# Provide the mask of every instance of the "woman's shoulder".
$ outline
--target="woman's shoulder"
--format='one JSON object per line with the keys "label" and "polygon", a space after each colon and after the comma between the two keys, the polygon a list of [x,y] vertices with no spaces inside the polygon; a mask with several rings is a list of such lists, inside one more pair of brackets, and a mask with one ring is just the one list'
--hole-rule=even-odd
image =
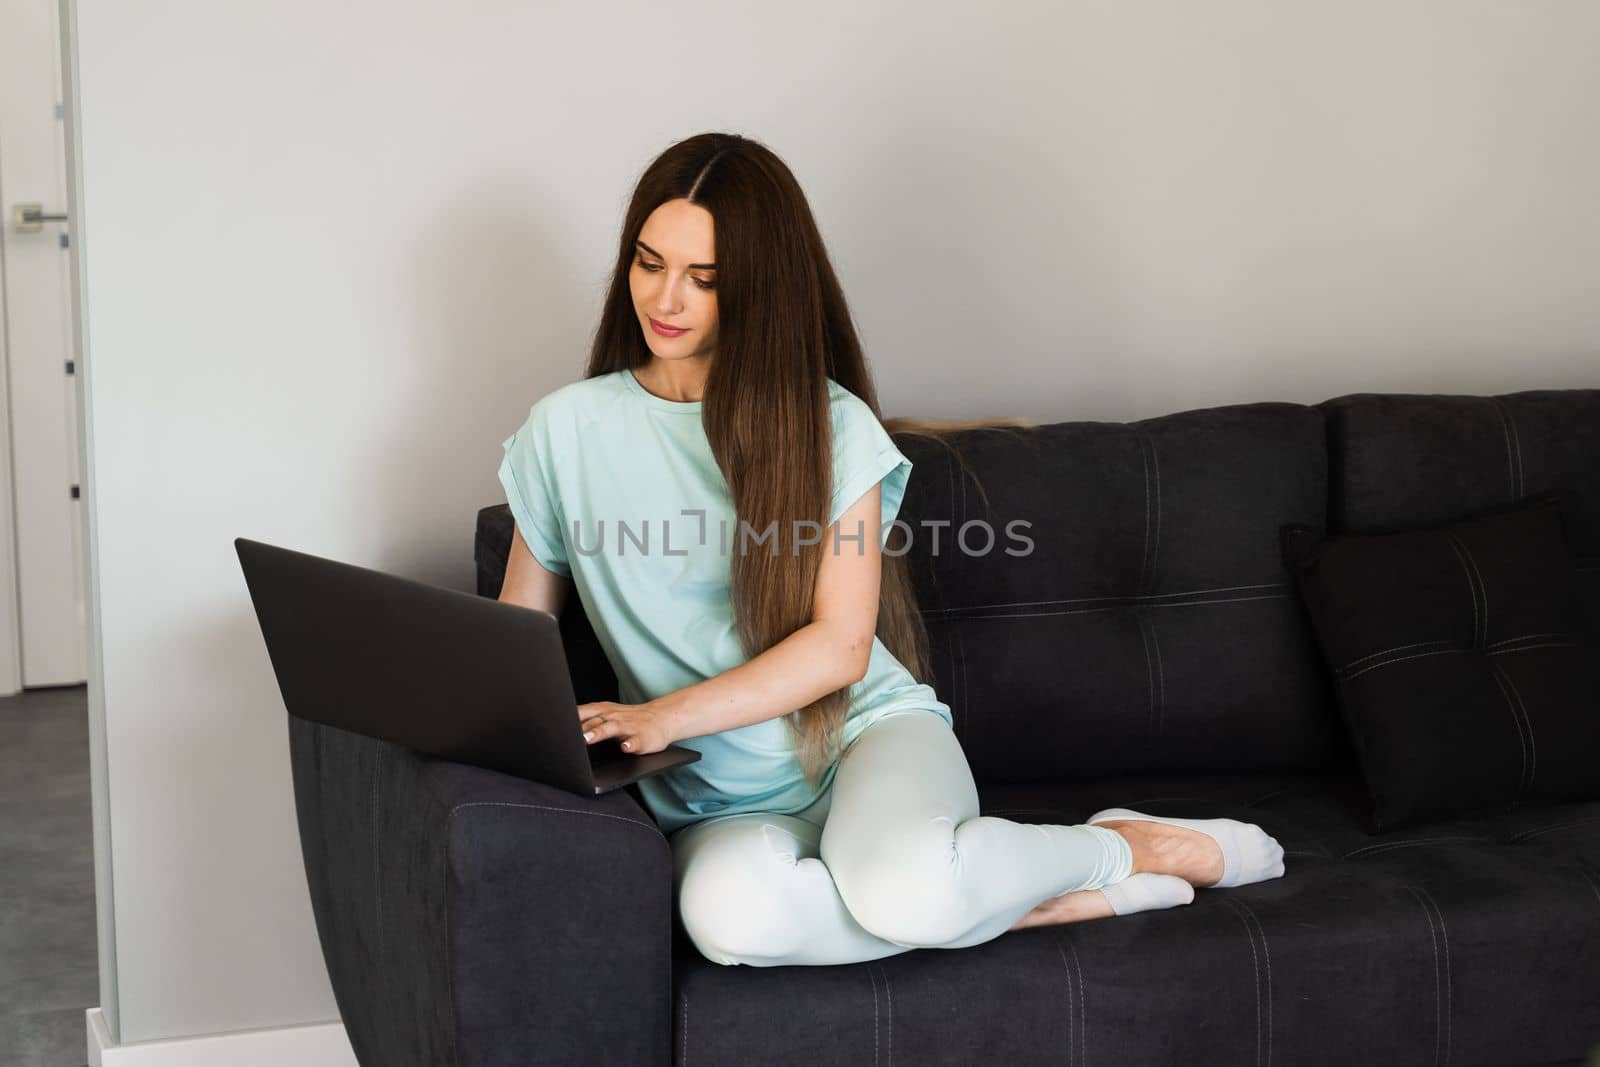
{"label": "woman's shoulder", "polygon": [[573,428],[595,417],[610,407],[618,395],[616,372],[581,379],[560,386],[539,397],[530,407],[527,421],[530,426],[557,426]]}
{"label": "woman's shoulder", "polygon": [[861,450],[876,453],[894,445],[894,440],[878,416],[867,402],[829,377],[831,427],[837,451]]}
{"label": "woman's shoulder", "polygon": [[830,399],[830,416],[835,432],[860,424],[864,420],[877,421],[876,417],[866,402],[835,380],[830,377],[827,379]]}

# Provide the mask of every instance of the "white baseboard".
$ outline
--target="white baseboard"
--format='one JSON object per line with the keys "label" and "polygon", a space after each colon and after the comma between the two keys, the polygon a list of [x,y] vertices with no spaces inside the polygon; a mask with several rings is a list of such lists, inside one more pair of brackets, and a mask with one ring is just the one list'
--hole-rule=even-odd
{"label": "white baseboard", "polygon": [[345,1029],[339,1022],[233,1032],[119,1045],[113,1045],[102,1010],[97,1007],[86,1010],[88,1067],[283,1067],[286,1063],[299,1067],[359,1067]]}

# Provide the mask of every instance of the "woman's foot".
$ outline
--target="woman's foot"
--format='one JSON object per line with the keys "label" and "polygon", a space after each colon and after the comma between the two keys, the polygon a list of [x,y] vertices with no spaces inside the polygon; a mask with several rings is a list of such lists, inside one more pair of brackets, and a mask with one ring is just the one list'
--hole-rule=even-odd
{"label": "woman's foot", "polygon": [[1010,930],[1129,914],[1140,911],[1168,908],[1190,903],[1194,900],[1194,887],[1177,876],[1145,872],[1137,874],[1099,889],[1078,891],[1047,899],[1016,923]]}
{"label": "woman's foot", "polygon": [[1115,912],[1106,896],[1098,890],[1085,890],[1047,899],[1042,902],[1009,929],[1013,931],[1036,926],[1053,925],[1113,916]]}
{"label": "woman's foot", "polygon": [[1132,873],[1149,872],[1176,875],[1196,887],[1210,887],[1220,880],[1224,872],[1224,857],[1219,844],[1212,838],[1198,831],[1156,822],[1118,819],[1094,823],[1121,834],[1128,841],[1133,851]]}
{"label": "woman's foot", "polygon": [[1228,818],[1196,819],[1153,816],[1123,808],[1109,808],[1090,816],[1088,823],[1112,829],[1128,840],[1134,852],[1133,870],[1177,875],[1197,887],[1229,887],[1280,877],[1285,873],[1283,846],[1258,825]]}

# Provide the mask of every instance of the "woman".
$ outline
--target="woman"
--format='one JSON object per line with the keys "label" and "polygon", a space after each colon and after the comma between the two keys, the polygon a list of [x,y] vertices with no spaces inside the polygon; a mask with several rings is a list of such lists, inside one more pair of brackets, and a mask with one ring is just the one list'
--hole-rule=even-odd
{"label": "woman", "polygon": [[[676,744],[700,750],[702,759],[638,783],[675,856],[677,911],[690,938],[707,958],[728,965],[832,964],[872,960],[918,947],[964,948],[1017,929],[1189,903],[1197,886],[1235,885],[1282,875],[1282,848],[1258,826],[1229,819],[1179,820],[1108,808],[1082,825],[1030,825],[979,815],[978,794],[947,707],[928,684],[926,641],[902,549],[883,553],[912,468],[886,431],[847,306],[806,200],[789,169],[759,142],[711,132],[674,144],[642,174],[626,214],[618,257],[584,378],[542,397],[510,439],[499,472],[516,525],[502,598],[559,615],[572,581],[618,678],[620,700],[579,706],[585,737],[639,756]],[[940,435],[930,424],[891,423],[889,428]]]}

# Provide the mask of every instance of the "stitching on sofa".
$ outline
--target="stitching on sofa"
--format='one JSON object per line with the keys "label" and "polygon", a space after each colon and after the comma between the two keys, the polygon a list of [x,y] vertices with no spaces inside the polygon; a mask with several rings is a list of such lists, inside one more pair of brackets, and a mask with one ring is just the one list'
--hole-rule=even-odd
{"label": "stitching on sofa", "polygon": [[[1404,646],[1400,646],[1364,656],[1336,670],[1334,674],[1353,679],[1368,670],[1422,656],[1448,652],[1473,652],[1479,649],[1454,644],[1447,638]],[[1502,640],[1486,645],[1482,651],[1488,656],[1492,656],[1550,647],[1575,647],[1578,643],[1575,634],[1528,634]],[[1449,645],[1431,653],[1421,653],[1416,656],[1400,657],[1372,663],[1353,673],[1345,673],[1364,660],[1413,647],[1423,647],[1429,645]],[[1525,642],[1541,636],[1568,636],[1570,640],[1524,644],[1508,647],[1515,642]]]}
{"label": "stitching on sofa", "polygon": [[1478,596],[1483,608],[1483,618],[1482,635],[1478,643],[1480,649],[1487,645],[1487,636],[1490,626],[1490,615],[1487,594],[1487,586],[1477,565],[1474,557],[1464,543],[1458,541],[1462,553],[1470,568],[1477,587]]}
{"label": "stitching on sofa", "polygon": [[1075,941],[1069,941],[1068,946],[1071,951],[1077,978],[1078,994],[1078,1041],[1079,1061],[1080,1065],[1086,1063],[1086,1029],[1085,984],[1079,956],[1076,947]]}
{"label": "stitching on sofa", "polygon": [[1473,580],[1471,572],[1467,567],[1463,550],[1459,540],[1452,535],[1446,535],[1448,542],[1457,556],[1458,561],[1462,568],[1469,587],[1469,593],[1474,611],[1473,638],[1474,645],[1478,645],[1478,636],[1480,629],[1480,617],[1476,586]]}
{"label": "stitching on sofa", "polygon": [[966,728],[967,741],[973,740],[972,729],[973,720],[970,714],[968,703],[968,666],[964,646],[964,640],[960,633],[959,628],[952,627],[952,631],[959,654],[958,660],[961,685],[961,700]]}
{"label": "stitching on sofa", "polygon": [[1578,642],[1574,640],[1547,642],[1521,645],[1513,648],[1503,648],[1495,650],[1491,655],[1506,654],[1552,647],[1576,647]]}
{"label": "stitching on sofa", "polygon": [[1418,885],[1414,890],[1427,902],[1438,922],[1440,938],[1444,948],[1444,1038],[1443,1063],[1448,1065],[1451,1055],[1453,1019],[1453,987],[1451,957],[1447,926],[1441,909],[1429,893]]}
{"label": "stitching on sofa", "polygon": [[1512,440],[1516,455],[1518,482],[1517,494],[1519,498],[1526,493],[1526,481],[1523,468],[1523,459],[1520,442],[1520,436],[1514,416],[1508,407],[1506,413],[1507,423],[1510,429]]}
{"label": "stitching on sofa", "polygon": [[379,782],[386,745],[380,742],[376,747],[371,792],[372,844],[372,861],[375,891],[374,909],[377,947],[377,965],[380,969],[385,965],[386,955],[383,915],[383,884],[381,868],[380,834],[378,825],[379,813]]}
{"label": "stitching on sofa", "polygon": [[968,515],[968,508],[966,486],[969,479],[968,472],[963,468],[959,483],[961,495],[960,516],[960,522],[956,524],[955,528],[958,532],[967,521]]}
{"label": "stitching on sofa", "polygon": [[451,1019],[451,1053],[453,1067],[460,1067],[459,1050],[459,1014],[453,987],[453,969],[452,932],[450,928],[451,917],[453,913],[450,872],[453,866],[450,823],[454,816],[453,810],[446,821],[445,844],[445,861],[442,867],[444,910],[444,934],[446,965],[447,994]]}
{"label": "stitching on sofa", "polygon": [[1153,671],[1153,662],[1150,651],[1147,633],[1147,619],[1140,613],[1137,620],[1147,669],[1147,684],[1149,695],[1149,711],[1147,727],[1152,744],[1156,738],[1156,729],[1155,722],[1156,714],[1155,691],[1155,681]]}
{"label": "stitching on sofa", "polygon": [[1270,956],[1270,947],[1263,925],[1254,911],[1244,901],[1235,897],[1230,899],[1254,924],[1256,934],[1260,937],[1263,955],[1266,965],[1266,986],[1265,990],[1266,1018],[1265,1032],[1266,1038],[1266,1064],[1270,1065],[1272,1056],[1273,1012],[1273,986]]}
{"label": "stitching on sofa", "polygon": [[872,984],[872,989],[874,1005],[874,1067],[879,1063],[879,1013],[877,987],[877,982],[873,969],[870,965],[867,969],[868,977]]}
{"label": "stitching on sofa", "polygon": [[1423,895],[1433,909],[1439,923],[1440,937],[1444,947],[1445,1001],[1445,1027],[1444,1062],[1447,1066],[1451,1057],[1453,1020],[1453,985],[1451,956],[1448,938],[1448,930],[1442,910],[1427,891],[1418,886],[1418,891]]}
{"label": "stitching on sofa", "polygon": [[1590,872],[1586,863],[1581,860],[1575,860],[1574,865],[1585,882],[1594,893],[1598,902],[1600,900],[1600,884]]}
{"label": "stitching on sofa", "polygon": [[1510,407],[1504,404],[1500,398],[1496,397],[1495,401],[1500,410],[1503,421],[1503,427],[1509,431],[1509,446],[1515,455],[1515,481],[1513,493],[1513,499],[1521,498],[1526,492],[1526,483],[1520,439],[1520,435],[1514,415]]}
{"label": "stitching on sofa", "polygon": [[1558,830],[1600,822],[1600,816],[1593,816],[1557,824],[1536,828],[1519,833],[1506,840],[1508,844],[1519,843],[1524,840]]}
{"label": "stitching on sofa", "polygon": [[1255,947],[1255,938],[1248,922],[1240,911],[1237,902],[1230,897],[1225,899],[1241,922],[1245,930],[1248,944],[1252,954],[1252,958],[1255,989],[1257,1021],[1256,1031],[1256,1062],[1259,1066],[1262,1062],[1262,993],[1261,962]]}
{"label": "stitching on sofa", "polygon": [[1288,590],[1286,583],[1257,583],[1252,584],[1162,593],[1118,595],[967,605],[957,608],[925,609],[921,613],[925,615],[945,615],[958,616],[963,612],[1014,607],[1088,603],[1098,604],[1098,608],[1120,606],[1125,603],[1148,600],[1153,601],[1177,601],[1188,603],[1181,598],[1200,596],[1204,594],[1262,589]]}
{"label": "stitching on sofa", "polygon": [[453,807],[450,812],[451,819],[463,809],[477,807],[505,807],[573,814],[610,819],[650,832],[654,835],[664,837],[657,826],[648,826],[636,820],[608,813],[565,808],[519,802],[464,802]]}
{"label": "stitching on sofa", "polygon": [[1531,633],[1502,639],[1487,644],[1486,649],[1496,649],[1513,643],[1547,637],[1576,638],[1576,632],[1570,631],[1550,632]]}
{"label": "stitching on sofa", "polygon": [[[1364,660],[1369,661],[1359,671],[1355,671],[1352,677],[1371,669],[1414,657],[1405,657],[1385,659],[1378,659],[1383,656],[1391,656],[1395,653],[1410,649],[1431,646],[1446,646],[1435,650],[1439,652],[1454,651],[1470,651],[1470,649],[1460,647],[1448,639],[1440,639],[1395,647],[1355,660],[1336,670],[1339,675],[1351,670]],[[1418,653],[1423,656],[1428,653]]]}
{"label": "stitching on sofa", "polygon": [[1288,592],[1270,595],[1190,601],[1178,603],[1157,603],[1149,605],[1154,608],[1173,607],[1198,606],[1214,604],[1273,599],[1284,599],[1288,597]]}
{"label": "stitching on sofa", "polygon": [[1433,952],[1435,975],[1436,999],[1436,1012],[1435,1027],[1436,1031],[1435,1052],[1435,1065],[1440,1064],[1443,1050],[1442,1038],[1444,1025],[1443,983],[1440,973],[1440,959],[1437,932],[1431,912],[1416,888],[1408,885],[1404,887],[1414,895],[1429,925],[1430,945]]}
{"label": "stitching on sofa", "polygon": [[1407,846],[1444,843],[1483,842],[1486,838],[1461,835],[1446,836],[1383,842],[1364,846],[1345,853],[1342,858],[1349,859],[1361,854],[1368,854]]}
{"label": "stitching on sofa", "polygon": [[[1457,537],[1447,533],[1446,538],[1457,555],[1469,587],[1469,595],[1472,600],[1474,615],[1474,627],[1473,634],[1475,647],[1482,648],[1486,642],[1487,626],[1487,604],[1484,605],[1484,610],[1481,615],[1479,609],[1478,589],[1473,577],[1472,569],[1468,567],[1466,550]],[[1480,631],[1483,635],[1480,639]]]}
{"label": "stitching on sofa", "polygon": [[1401,662],[1442,654],[1470,652],[1472,649],[1452,648],[1447,648],[1428,652],[1412,654],[1408,656],[1398,657],[1369,665],[1343,677],[1343,681],[1348,681],[1371,670]]}
{"label": "stitching on sofa", "polygon": [[1442,983],[1440,973],[1440,964],[1437,934],[1431,915],[1427,907],[1416,894],[1412,887],[1406,886],[1407,890],[1413,894],[1423,912],[1429,927],[1430,945],[1433,955],[1435,975],[1435,1054],[1434,1064],[1438,1065],[1441,1057],[1443,1008],[1441,1000],[1442,996]]}
{"label": "stitching on sofa", "polygon": [[1164,672],[1157,631],[1152,619],[1150,625],[1151,642],[1155,657],[1158,686],[1158,693],[1156,727],[1156,733],[1159,738],[1164,728],[1165,695],[1164,690]]}
{"label": "stitching on sofa", "polygon": [[880,960],[875,964],[883,978],[885,991],[887,1024],[886,1031],[887,1067],[892,1067],[893,1057],[893,1022],[892,989],[887,971]]}
{"label": "stitching on sofa", "polygon": [[1510,692],[1507,688],[1507,681],[1504,675],[1492,661],[1489,663],[1491,674],[1500,690],[1514,721],[1517,731],[1522,752],[1522,766],[1519,776],[1518,793],[1519,797],[1524,791],[1524,783],[1528,775],[1528,742],[1524,737],[1523,726]]}
{"label": "stitching on sofa", "polygon": [[1508,422],[1507,413],[1498,398],[1490,397],[1500,421],[1506,449],[1506,455],[1508,466],[1508,476],[1510,484],[1510,500],[1516,500],[1519,496],[1516,468],[1514,464],[1513,450]]}
{"label": "stitching on sofa", "polygon": [[1136,587],[1138,593],[1143,594],[1149,589],[1147,583],[1150,572],[1151,522],[1152,522],[1149,460],[1145,448],[1144,435],[1136,433],[1136,442],[1139,446],[1144,494],[1144,527],[1141,557],[1141,568]]}
{"label": "stitching on sofa", "polygon": [[1143,435],[1150,445],[1152,471],[1154,476],[1155,494],[1155,511],[1154,530],[1150,561],[1149,583],[1152,588],[1156,578],[1162,515],[1162,499],[1159,472],[1159,459],[1154,436],[1144,432]]}
{"label": "stitching on sofa", "polygon": [[689,1000],[687,988],[686,987],[683,994],[682,1007],[680,1017],[680,1039],[681,1061],[680,1067],[687,1067],[688,1062],[687,1051],[687,1035]]}
{"label": "stitching on sofa", "polygon": [[1359,664],[1397,652],[1411,649],[1450,643],[1448,639],[1438,639],[1396,646],[1365,655],[1351,661],[1337,670],[1341,673],[1347,671]]}
{"label": "stitching on sofa", "polygon": [[[1111,610],[1126,606],[1125,604],[1109,604],[1100,607],[1060,611],[1032,612],[1023,613],[1017,612],[965,615],[961,617],[979,619],[1000,619],[1067,615]],[[1180,607],[1286,598],[1288,593],[1260,596],[1231,598],[1164,604],[1151,604],[1150,607]]]}
{"label": "stitching on sofa", "polygon": [[1490,665],[1493,670],[1501,675],[1515,705],[1516,712],[1520,715],[1522,728],[1526,730],[1530,757],[1527,773],[1527,784],[1522,788],[1525,792],[1533,789],[1536,778],[1537,756],[1536,739],[1526,706],[1511,676],[1497,663],[1491,660]]}
{"label": "stitching on sofa", "polygon": [[1067,1047],[1068,1051],[1068,1067],[1069,1067],[1075,1058],[1074,1053],[1075,1049],[1074,1042],[1076,1027],[1071,1009],[1073,1002],[1073,981],[1071,967],[1067,960],[1060,938],[1056,937],[1055,944],[1062,962],[1067,981],[1067,993],[1066,997],[1068,1026],[1069,1030]]}

